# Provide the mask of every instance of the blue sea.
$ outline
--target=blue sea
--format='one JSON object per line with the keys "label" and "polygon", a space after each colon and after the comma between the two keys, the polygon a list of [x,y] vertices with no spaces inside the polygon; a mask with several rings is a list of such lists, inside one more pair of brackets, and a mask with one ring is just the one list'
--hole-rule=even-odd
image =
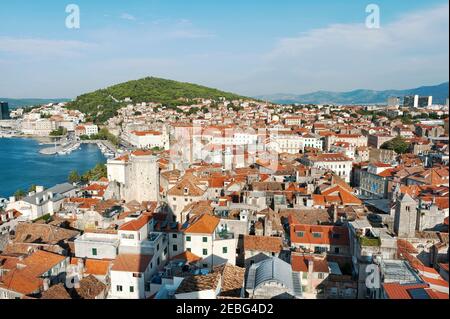
{"label": "blue sea", "polygon": [[85,172],[92,168],[99,163],[105,163],[106,159],[96,145],[82,145],[79,150],[73,152],[67,155],[42,155],[38,152],[42,148],[49,147],[49,145],[39,145],[39,142],[33,139],[17,138],[0,138],[0,197],[8,198],[18,189],[28,190],[30,186],[34,184],[49,187],[59,183],[66,182],[69,174],[72,170],[77,170],[80,174]]}

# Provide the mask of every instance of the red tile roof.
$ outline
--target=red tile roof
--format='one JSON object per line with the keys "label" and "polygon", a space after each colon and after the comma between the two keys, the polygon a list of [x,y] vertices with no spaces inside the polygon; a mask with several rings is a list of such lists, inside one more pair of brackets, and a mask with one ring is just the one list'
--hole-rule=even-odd
{"label": "red tile roof", "polygon": [[112,271],[130,272],[143,273],[148,267],[153,257],[149,255],[139,255],[123,254],[119,254],[113,262]]}
{"label": "red tile roof", "polygon": [[322,258],[316,258],[313,256],[298,255],[292,254],[291,259],[292,270],[296,272],[308,272],[309,262],[312,261],[313,263],[313,272],[328,273],[329,273],[328,263],[326,259]]}
{"label": "red tile roof", "polygon": [[143,214],[138,218],[130,221],[126,223],[119,227],[119,230],[124,231],[138,231],[152,220],[153,216],[148,214]]}
{"label": "red tile roof", "polygon": [[[290,224],[290,238],[292,243],[299,244],[311,244],[328,245],[332,245],[349,246],[349,236],[347,227],[335,226],[309,225],[303,224]],[[299,236],[299,232],[303,232],[303,236]],[[314,236],[315,233],[318,236]]]}
{"label": "red tile roof", "polygon": [[188,223],[184,229],[184,233],[210,234],[212,234],[215,230],[220,221],[220,219],[214,216],[212,216],[207,214],[203,214],[191,218],[188,222]]}

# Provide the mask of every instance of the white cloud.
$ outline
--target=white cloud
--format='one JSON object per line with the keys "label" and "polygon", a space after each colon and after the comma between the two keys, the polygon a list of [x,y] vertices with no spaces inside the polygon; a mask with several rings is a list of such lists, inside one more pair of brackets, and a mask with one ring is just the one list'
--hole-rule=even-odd
{"label": "white cloud", "polygon": [[191,20],[185,19],[181,19],[175,22],[173,26],[168,29],[166,33],[169,38],[184,39],[191,39],[212,38],[216,35],[207,30],[203,30],[198,28],[193,24]]}
{"label": "white cloud", "polygon": [[279,87],[273,86],[271,92],[279,91],[299,93],[320,89],[338,89],[342,90],[365,87],[377,89],[395,87],[400,85],[431,84],[448,78],[448,44],[448,27],[449,23],[448,4],[445,5],[404,15],[394,22],[384,25],[379,29],[367,29],[363,20],[361,24],[337,24],[303,33],[296,37],[280,39],[274,49],[263,57],[261,64],[265,66],[265,74],[289,79],[289,84]]}
{"label": "white cloud", "polygon": [[55,40],[36,38],[22,38],[0,37],[0,53],[9,53],[27,56],[40,57],[73,57],[81,55],[85,51],[97,46],[94,44],[85,42],[70,40]]}
{"label": "white cloud", "polygon": [[128,13],[124,13],[122,14],[121,14],[120,18],[124,20],[135,21],[138,19],[134,16]]}

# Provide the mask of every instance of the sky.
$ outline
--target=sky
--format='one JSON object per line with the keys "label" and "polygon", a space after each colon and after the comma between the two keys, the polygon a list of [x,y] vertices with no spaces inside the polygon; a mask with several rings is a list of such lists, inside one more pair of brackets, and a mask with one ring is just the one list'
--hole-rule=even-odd
{"label": "sky", "polygon": [[[345,91],[356,89],[403,89],[448,82],[449,66],[449,3],[442,0],[374,0],[370,1],[352,0],[146,0],[43,0],[35,1],[15,0],[2,3],[0,10],[0,96],[11,98],[74,98],[81,94],[122,82],[149,76],[154,76],[200,84],[250,96],[279,93],[303,94],[320,90]],[[68,14],[65,7],[70,4],[76,4],[80,11],[80,29],[66,28]],[[367,28],[366,19],[371,13],[365,12],[368,4],[376,4],[380,11],[380,28]]]}

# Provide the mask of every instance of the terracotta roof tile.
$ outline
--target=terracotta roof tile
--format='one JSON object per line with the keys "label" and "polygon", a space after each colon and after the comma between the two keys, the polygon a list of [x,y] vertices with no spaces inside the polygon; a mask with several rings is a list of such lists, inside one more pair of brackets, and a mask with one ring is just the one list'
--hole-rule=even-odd
{"label": "terracotta roof tile", "polygon": [[245,250],[271,252],[278,253],[282,250],[283,244],[282,238],[278,237],[260,236],[244,236],[243,244]]}
{"label": "terracotta roof tile", "polygon": [[153,257],[149,255],[139,255],[123,254],[119,254],[113,262],[112,271],[129,272],[143,273],[148,267]]}

